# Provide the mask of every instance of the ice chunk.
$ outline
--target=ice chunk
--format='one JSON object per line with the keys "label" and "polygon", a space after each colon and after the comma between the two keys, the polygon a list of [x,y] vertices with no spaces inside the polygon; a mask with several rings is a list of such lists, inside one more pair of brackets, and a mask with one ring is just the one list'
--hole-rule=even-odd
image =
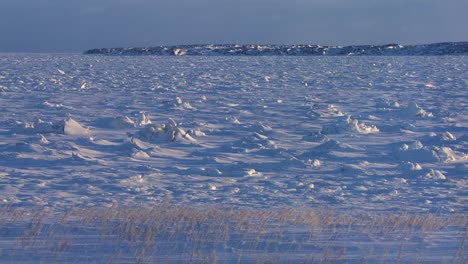
{"label": "ice chunk", "polygon": [[141,126],[145,126],[152,123],[152,122],[149,118],[149,117],[145,112],[141,112],[141,116],[139,124]]}
{"label": "ice chunk", "polygon": [[352,119],[350,115],[346,115],[348,116],[338,118],[336,122],[331,124],[324,125],[322,129],[322,134],[338,134],[342,133],[351,132],[362,134],[378,133],[379,129],[374,126],[368,126],[361,122],[361,124],[357,119]]}
{"label": "ice chunk", "polygon": [[404,144],[398,149],[397,156],[400,160],[412,162],[434,162],[439,161],[439,158],[436,152],[433,150],[423,146],[423,145],[420,141],[416,141],[409,145],[405,144]]}
{"label": "ice chunk", "polygon": [[130,118],[126,116],[124,117],[114,118],[111,122],[112,127],[117,128],[124,128],[135,127],[135,122]]}
{"label": "ice chunk", "polygon": [[423,177],[427,179],[438,180],[445,180],[446,178],[446,177],[443,173],[443,172],[439,170],[434,170],[432,169]]}
{"label": "ice chunk", "polygon": [[422,170],[422,168],[420,164],[418,163],[408,162],[404,162],[401,164],[401,168],[404,170],[413,171],[417,171]]}
{"label": "ice chunk", "polygon": [[307,135],[302,138],[304,141],[315,142],[323,143],[324,142],[329,141],[329,139],[328,137],[324,135],[319,131],[320,132],[314,132]]}
{"label": "ice chunk", "polygon": [[414,102],[411,102],[407,107],[402,109],[401,114],[402,116],[407,117],[429,117],[429,118],[433,117],[433,114],[429,112],[427,112],[419,106]]}
{"label": "ice chunk", "polygon": [[138,131],[132,136],[135,138],[153,143],[162,143],[173,142],[177,140],[183,142],[196,142],[196,140],[187,132],[183,129],[177,126],[176,122],[170,118],[169,121],[164,125],[155,125],[149,124]]}
{"label": "ice chunk", "polygon": [[132,157],[138,159],[143,159],[150,158],[150,154],[149,156],[145,151],[139,150],[135,151],[137,152],[132,153]]}
{"label": "ice chunk", "polygon": [[443,140],[450,141],[455,141],[456,139],[456,137],[449,132],[445,132],[444,134],[443,132],[442,138]]}
{"label": "ice chunk", "polygon": [[376,107],[379,109],[386,110],[395,108],[399,108],[400,106],[400,105],[397,101],[393,101],[388,99],[383,99],[380,98],[376,100]]}
{"label": "ice chunk", "polygon": [[262,173],[258,172],[254,169],[248,169],[246,172],[246,176],[256,177],[261,176],[262,176]]}
{"label": "ice chunk", "polygon": [[18,123],[23,126],[23,130],[35,133],[45,134],[50,133],[70,135],[77,136],[84,136],[89,135],[89,128],[86,128],[72,118],[67,118],[67,119],[54,123],[50,122],[46,122],[40,119],[33,123]]}
{"label": "ice chunk", "polygon": [[85,128],[79,123],[73,119],[72,118],[68,118],[62,122],[64,134],[68,135],[81,136],[89,135],[89,128]]}
{"label": "ice chunk", "polygon": [[421,138],[421,141],[425,143],[426,144],[444,144],[448,141],[456,141],[457,139],[454,135],[449,132],[446,132],[441,134],[437,134],[433,132],[432,132],[427,135]]}
{"label": "ice chunk", "polygon": [[182,56],[187,54],[187,50],[183,49],[175,49],[174,51],[174,55],[178,56]]}
{"label": "ice chunk", "polygon": [[448,147],[439,147],[441,148],[435,147],[437,148],[434,148],[441,162],[447,163],[452,162],[464,162],[468,161],[468,158],[466,154],[459,152],[457,152]]}

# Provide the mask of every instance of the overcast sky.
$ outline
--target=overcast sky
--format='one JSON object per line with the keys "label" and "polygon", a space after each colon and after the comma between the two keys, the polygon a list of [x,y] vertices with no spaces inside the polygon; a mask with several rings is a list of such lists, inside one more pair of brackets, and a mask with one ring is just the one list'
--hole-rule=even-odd
{"label": "overcast sky", "polygon": [[400,43],[405,44],[468,40],[468,1],[464,0],[0,0],[0,52],[56,52],[81,51],[92,48],[107,47],[170,45],[179,44],[225,43],[254,44],[310,44],[335,45]]}

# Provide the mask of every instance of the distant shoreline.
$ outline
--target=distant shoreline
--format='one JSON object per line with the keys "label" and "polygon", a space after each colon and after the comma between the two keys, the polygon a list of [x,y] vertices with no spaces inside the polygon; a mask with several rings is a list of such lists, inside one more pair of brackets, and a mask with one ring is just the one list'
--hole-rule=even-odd
{"label": "distant shoreline", "polygon": [[468,42],[445,42],[441,43],[410,45],[389,44],[381,45],[363,45],[335,46],[309,45],[305,44],[297,45],[272,45],[250,44],[206,44],[184,45],[161,46],[147,47],[129,47],[101,48],[91,49],[84,52],[85,55],[142,55],[165,56],[429,56],[452,55],[468,55]]}

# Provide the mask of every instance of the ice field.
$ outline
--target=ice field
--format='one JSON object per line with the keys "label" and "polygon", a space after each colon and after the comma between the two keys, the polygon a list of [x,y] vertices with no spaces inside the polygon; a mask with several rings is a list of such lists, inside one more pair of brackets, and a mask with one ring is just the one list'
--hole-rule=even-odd
{"label": "ice field", "polygon": [[[247,57],[205,56],[196,57],[112,56],[69,54],[0,54],[0,202],[8,213],[19,209],[61,212],[71,208],[129,208],[136,206],[144,208],[166,203],[196,208],[227,208],[231,210],[264,211],[288,208],[326,208],[347,215],[390,214],[432,214],[443,219],[458,217],[454,228],[432,233],[433,238],[408,236],[410,259],[415,261],[464,262],[468,199],[468,56],[362,57]],[[319,258],[310,258],[303,252],[318,250],[309,244],[290,253],[286,259],[271,259],[274,250],[263,243],[260,248],[269,255],[259,261],[269,262],[358,261],[366,248],[357,242],[370,240],[349,232],[342,242],[351,247],[342,259],[329,259],[321,252]],[[243,258],[217,244],[242,243],[242,237],[217,241],[199,248],[199,253],[186,258],[198,262],[213,262],[213,253],[222,262],[242,262]],[[18,260],[13,250],[6,234],[0,243],[0,259]],[[4,224],[0,231],[15,235],[21,228]],[[278,252],[288,252],[282,245],[291,245],[291,235],[284,235]],[[387,261],[408,257],[391,251]],[[177,251],[166,260],[176,262],[182,253]],[[143,254],[143,261],[165,260]],[[259,252],[250,254],[250,261],[258,260]],[[389,243],[389,247],[400,248],[400,242]],[[426,259],[412,253],[416,247]],[[34,257],[25,257],[23,262],[34,262]],[[134,261],[117,257],[114,262]],[[370,263],[380,254],[370,255]],[[46,261],[54,261],[54,256],[47,256]],[[81,245],[80,237],[71,239]],[[91,261],[97,253],[90,250]],[[333,249],[333,257],[342,251]],[[267,228],[266,234],[276,233]],[[301,235],[306,231],[298,227]]]}

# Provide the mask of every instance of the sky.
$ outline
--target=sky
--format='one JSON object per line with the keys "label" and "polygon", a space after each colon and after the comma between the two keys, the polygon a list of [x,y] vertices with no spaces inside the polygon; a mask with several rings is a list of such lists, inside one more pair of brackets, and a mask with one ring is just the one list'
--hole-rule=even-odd
{"label": "sky", "polygon": [[0,52],[78,52],[93,48],[110,47],[136,47],[185,44],[309,44],[332,45],[374,44],[398,43],[403,44],[417,44],[450,41],[468,41],[468,1],[464,0],[0,0]]}

